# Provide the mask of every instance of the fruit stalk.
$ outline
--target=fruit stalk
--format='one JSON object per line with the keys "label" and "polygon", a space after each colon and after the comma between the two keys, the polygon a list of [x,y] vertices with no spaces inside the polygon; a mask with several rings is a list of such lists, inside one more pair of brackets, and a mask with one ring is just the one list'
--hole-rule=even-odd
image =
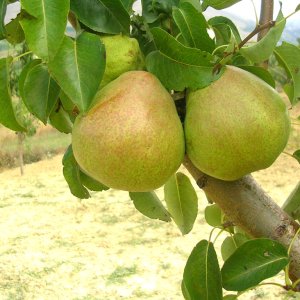
{"label": "fruit stalk", "polygon": [[[186,155],[184,165],[195,180],[197,184],[205,193],[207,198],[219,205],[228,218],[236,225],[240,227],[246,232],[252,236],[257,238],[262,237],[270,238],[278,241],[288,248],[300,225],[296,222],[277,205],[265,192],[254,179],[251,175],[245,176],[239,180],[229,182],[216,179],[205,174],[198,170]],[[300,236],[298,235],[293,243],[290,255],[290,277],[293,282],[300,277]]]}

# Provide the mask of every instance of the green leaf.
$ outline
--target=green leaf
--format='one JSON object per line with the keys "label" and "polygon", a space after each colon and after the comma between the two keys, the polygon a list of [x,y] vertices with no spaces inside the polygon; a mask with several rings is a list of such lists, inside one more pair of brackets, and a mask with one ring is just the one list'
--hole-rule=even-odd
{"label": "green leaf", "polygon": [[293,157],[298,161],[299,164],[300,162],[300,149],[298,150],[297,150],[293,153]]}
{"label": "green leaf", "polygon": [[282,209],[291,216],[295,219],[298,219],[299,221],[300,215],[300,182],[298,182],[298,183],[287,199],[282,206]]}
{"label": "green leaf", "polygon": [[258,284],[263,280],[274,276],[288,264],[289,260],[286,248],[278,242],[268,239],[254,239],[246,242],[239,247],[225,262],[221,271],[222,274],[223,286],[226,290],[237,291],[241,291],[253,287]]}
{"label": "green leaf", "polygon": [[129,192],[129,195],[134,204],[135,208],[144,215],[152,219],[158,219],[162,221],[169,222],[171,221],[170,215],[154,192]]}
{"label": "green leaf", "polygon": [[238,296],[233,294],[230,294],[225,296],[224,295],[223,300],[237,300],[238,298]]}
{"label": "green leaf", "polygon": [[226,237],[221,246],[221,252],[223,260],[225,261],[235,252],[237,248],[247,241],[248,239],[244,234],[240,233],[237,233],[232,236],[228,237]]}
{"label": "green leaf", "polygon": [[50,120],[51,125],[59,131],[63,133],[67,134],[72,132],[72,128],[73,124],[68,113],[64,110],[59,101],[57,105],[52,111],[49,117],[49,122]]}
{"label": "green leaf", "polygon": [[210,300],[218,300],[222,299],[222,292],[221,275],[216,253],[213,244],[205,240],[201,240],[192,251],[189,257],[184,270],[183,279],[183,284],[186,294],[188,294],[190,300],[197,300],[201,299]]}
{"label": "green leaf", "polygon": [[67,19],[69,10],[69,0],[21,0],[22,9],[26,11],[26,13],[22,12],[22,18],[20,22],[25,34],[26,40],[30,50],[31,50],[39,57],[47,61],[54,57],[59,48],[64,36],[67,23]]}
{"label": "green leaf", "polygon": [[275,81],[269,71],[262,67],[256,66],[247,66],[239,65],[238,67],[247,71],[255,75],[266,82],[268,84],[272,87],[275,88]]}
{"label": "green leaf", "polygon": [[60,49],[52,62],[51,60],[48,66],[49,66],[50,73],[70,99],[76,104],[80,111],[86,111],[89,107],[97,91],[103,75],[105,67],[105,48],[98,36],[90,33],[84,32],[79,35],[74,42],[70,37],[65,37]]}
{"label": "green leaf", "polygon": [[137,0],[121,0],[122,3],[126,10],[130,13],[132,10],[133,3]]}
{"label": "green leaf", "polygon": [[192,4],[188,3],[182,3],[180,8],[173,8],[173,17],[185,41],[185,45],[193,48],[197,48],[204,51],[211,52],[214,50],[215,46],[214,42],[209,36],[207,31],[208,25],[205,18],[202,13],[197,11]]}
{"label": "green leaf", "polygon": [[231,6],[241,1],[242,0],[204,0],[202,5],[203,9],[205,9],[209,6],[215,8],[215,9],[220,10]]}
{"label": "green leaf", "polygon": [[130,17],[126,9],[123,4],[121,0],[71,0],[71,9],[75,14],[78,19],[85,25],[91,29],[98,32],[110,34],[118,34],[121,32],[129,34],[130,22]]}
{"label": "green leaf", "polygon": [[6,38],[8,42],[14,45],[23,42],[25,38],[23,29],[22,28],[20,22],[21,16],[19,13],[18,16],[14,19],[12,20],[5,26],[6,30]]}
{"label": "green leaf", "polygon": [[197,195],[194,188],[191,183],[188,177],[182,173],[178,172],[178,173],[172,176],[167,182],[164,187],[165,200],[167,205],[168,210],[183,235],[189,233],[192,229],[198,213],[198,200]]}
{"label": "green leaf", "polygon": [[5,17],[6,13],[7,5],[7,1],[5,0],[0,0],[0,40],[1,40],[6,38],[6,32],[4,22]]}
{"label": "green leaf", "polygon": [[[25,68],[26,75],[23,86],[22,85],[21,91],[22,99],[28,110],[35,116],[45,124],[47,123],[47,120],[58,98],[60,92],[60,88],[54,80],[50,76],[47,66],[41,63],[37,65],[35,60],[31,65],[32,66],[29,70]],[[23,77],[22,80],[23,83]]]}
{"label": "green leaf", "polygon": [[154,10],[153,5],[153,0],[141,0],[142,6],[142,15],[148,23],[152,23],[156,21],[159,17],[159,14]]}
{"label": "green leaf", "polygon": [[199,12],[202,12],[202,8],[199,0],[180,0],[180,5],[182,5],[184,3],[189,3],[193,5],[195,9]]}
{"label": "green leaf", "polygon": [[299,11],[300,9],[300,4],[298,4],[295,10],[295,12]]}
{"label": "green leaf", "polygon": [[12,62],[12,57],[9,57],[0,59],[0,108],[1,106],[0,113],[0,123],[6,127],[12,130],[17,131],[25,131],[25,129],[19,122],[16,117],[13,106],[11,95],[10,86],[9,69]]}
{"label": "green leaf", "polygon": [[276,20],[276,23],[260,41],[255,43],[252,45],[247,45],[241,48],[240,51],[242,55],[249,59],[254,63],[258,63],[263,62],[266,58],[267,60],[274,50],[280,38],[285,27],[286,22],[281,11],[280,11]]}
{"label": "green leaf", "polygon": [[160,28],[153,28],[151,31],[153,35],[156,46],[158,50],[150,53],[146,58],[147,70],[156,75],[166,88],[172,90],[181,91],[187,88],[195,89],[202,88],[209,85],[212,82],[221,76],[222,72],[217,75],[213,74],[213,64],[211,61],[213,58],[211,54],[194,48],[189,48],[179,43],[176,39]]}
{"label": "green leaf", "polygon": [[222,212],[220,208],[217,204],[213,204],[213,205],[206,206],[204,213],[206,222],[211,226],[215,227],[219,227],[222,226]]}
{"label": "green leaf", "polygon": [[105,191],[109,189],[109,187],[108,187],[96,180],[92,178],[80,170],[80,179],[82,184],[90,190],[93,191]]}
{"label": "green leaf", "polygon": [[281,46],[277,47],[274,52],[277,59],[280,65],[284,67],[289,78],[291,80],[290,85],[290,93],[288,94],[291,104],[296,104],[300,99],[300,48],[292,44],[287,43],[283,42]]}
{"label": "green leaf", "polygon": [[90,197],[90,195],[88,191],[82,184],[80,176],[80,170],[78,165],[74,157],[73,152],[71,145],[70,145],[66,151],[63,157],[62,164],[63,162],[63,174],[67,183],[68,183],[71,192],[74,196],[79,198],[82,199],[86,199]]}

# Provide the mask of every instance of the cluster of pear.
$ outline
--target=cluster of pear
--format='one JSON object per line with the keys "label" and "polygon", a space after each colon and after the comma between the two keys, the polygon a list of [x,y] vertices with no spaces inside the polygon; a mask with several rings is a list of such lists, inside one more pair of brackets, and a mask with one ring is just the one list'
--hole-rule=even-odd
{"label": "cluster of pear", "polygon": [[[186,114],[183,126],[180,120],[173,99],[169,93],[154,75],[143,70],[143,59],[137,41],[128,37],[116,36],[103,39],[107,50],[107,66],[101,86],[89,111],[78,116],[73,127],[72,142],[75,157],[82,170],[95,179],[112,188],[135,192],[150,191],[163,185],[180,166],[186,153],[196,167],[210,176],[223,180],[236,180],[249,173],[269,167],[283,150],[289,137],[290,122],[286,106],[278,93],[266,83],[254,75],[239,68],[227,65],[222,76],[206,88],[188,92],[186,99]],[[121,43],[122,47],[115,47]]]}

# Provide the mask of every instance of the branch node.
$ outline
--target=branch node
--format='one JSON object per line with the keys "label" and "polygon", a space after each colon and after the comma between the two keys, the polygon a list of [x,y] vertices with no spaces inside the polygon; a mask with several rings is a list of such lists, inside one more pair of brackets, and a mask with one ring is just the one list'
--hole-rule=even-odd
{"label": "branch node", "polygon": [[196,182],[199,188],[204,189],[207,184],[208,180],[208,177],[206,175],[202,175],[204,176],[199,177],[197,181]]}

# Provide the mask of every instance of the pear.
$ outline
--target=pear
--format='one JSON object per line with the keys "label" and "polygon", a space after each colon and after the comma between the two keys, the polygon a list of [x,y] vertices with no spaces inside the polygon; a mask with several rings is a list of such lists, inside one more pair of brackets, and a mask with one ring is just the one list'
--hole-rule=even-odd
{"label": "pear", "polygon": [[105,36],[101,36],[101,40],[105,46],[106,52],[106,65],[105,70],[100,86],[101,88],[110,82],[118,77],[125,72],[135,70],[141,70],[145,68],[144,58],[142,53],[139,47],[138,41],[134,38],[129,37],[124,35],[109,35]]}
{"label": "pear", "polygon": [[290,130],[290,121],[285,103],[276,91],[261,79],[250,73],[234,66],[226,66],[224,73],[219,79],[207,87],[188,93],[186,115],[184,124],[186,140],[186,150],[189,157],[199,170],[213,177],[227,181],[236,180],[249,173],[269,167],[276,159],[286,146]]}
{"label": "pear", "polygon": [[98,92],[91,108],[88,112],[80,115],[76,119],[73,127],[72,140],[73,151],[77,162],[84,172],[102,183],[112,188],[134,192],[143,192],[155,189],[163,185],[178,168],[182,162],[185,150],[183,129],[173,99],[157,78],[150,73],[143,71],[131,71],[123,74]]}

